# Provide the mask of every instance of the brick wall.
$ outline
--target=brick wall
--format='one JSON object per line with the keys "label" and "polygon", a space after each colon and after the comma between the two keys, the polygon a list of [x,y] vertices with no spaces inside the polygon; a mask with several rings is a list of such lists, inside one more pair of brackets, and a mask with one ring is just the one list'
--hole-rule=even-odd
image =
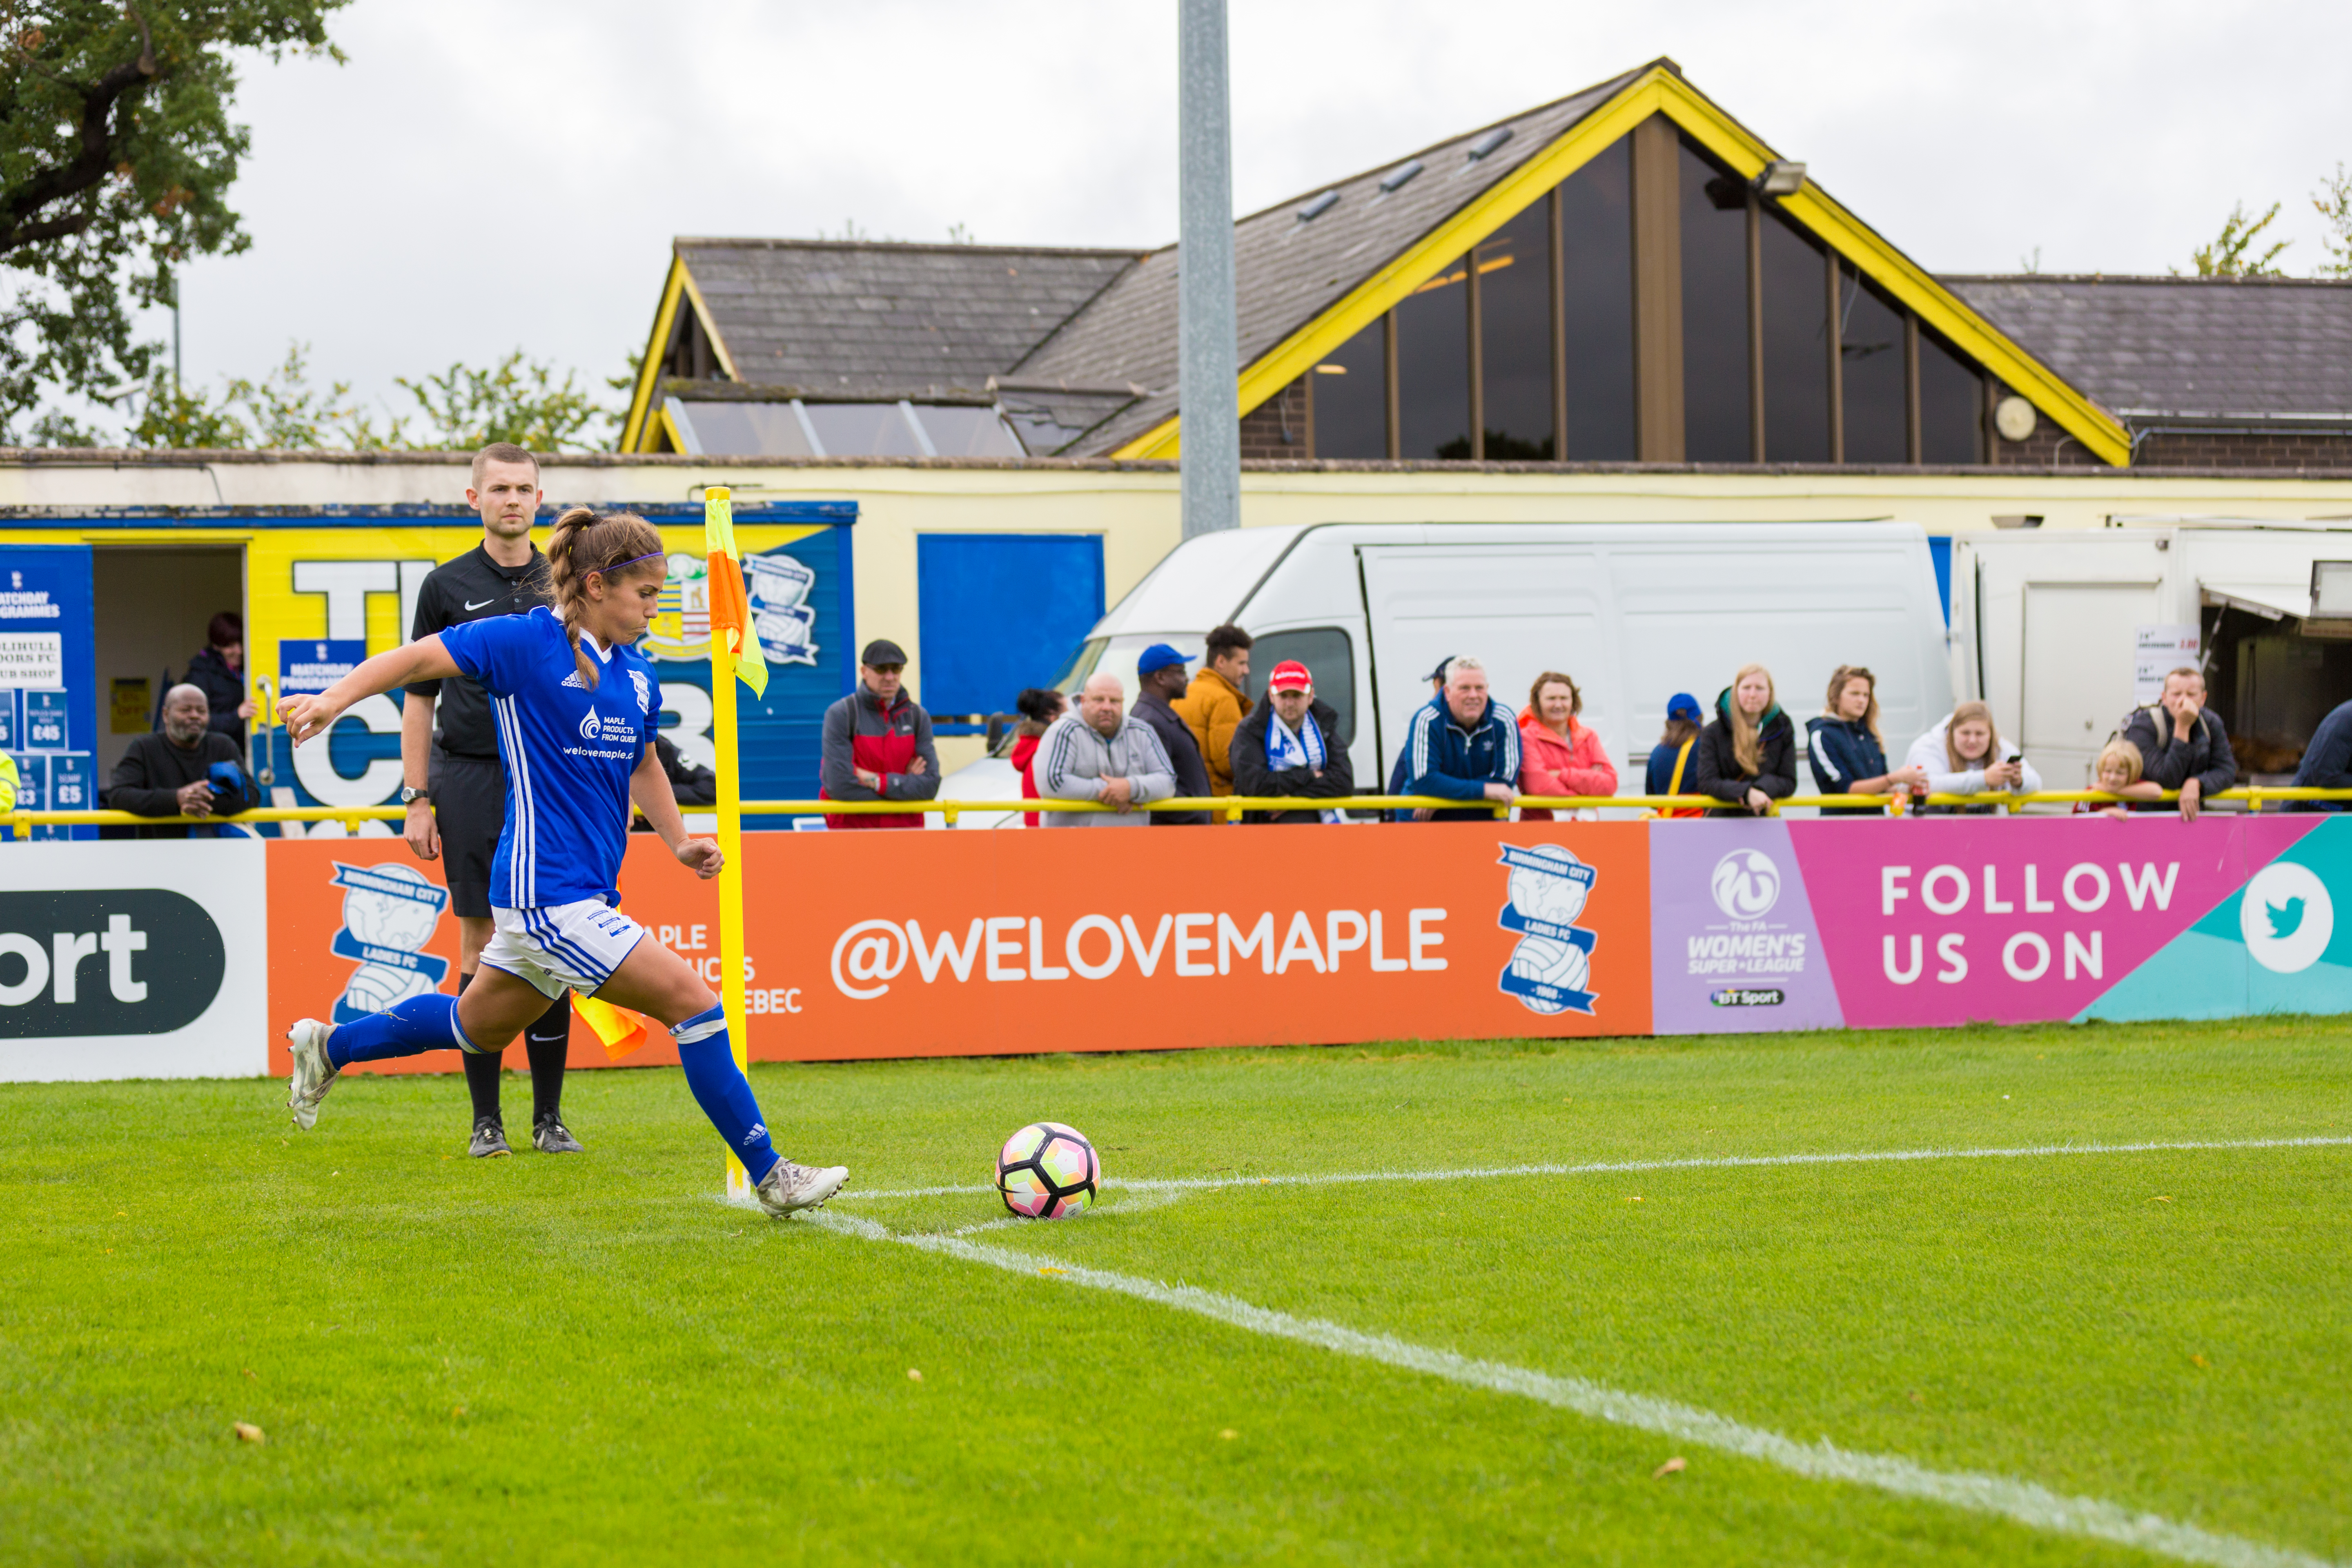
{"label": "brick wall", "polygon": [[2243,434],[2154,431],[2140,440],[2132,465],[2142,469],[2168,468],[2285,469],[2352,468],[2352,436],[2315,431],[2269,431]]}
{"label": "brick wall", "polygon": [[1307,416],[1306,377],[1302,376],[1240,420],[1241,458],[1245,460],[1299,460],[1312,458],[1311,432]]}

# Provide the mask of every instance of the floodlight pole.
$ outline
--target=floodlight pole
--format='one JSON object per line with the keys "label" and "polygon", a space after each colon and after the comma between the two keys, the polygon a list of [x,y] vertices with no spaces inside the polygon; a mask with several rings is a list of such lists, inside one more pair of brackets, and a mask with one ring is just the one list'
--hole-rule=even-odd
{"label": "floodlight pole", "polygon": [[1226,0],[1180,0],[1180,382],[1181,534],[1185,539],[1240,526],[1236,325]]}

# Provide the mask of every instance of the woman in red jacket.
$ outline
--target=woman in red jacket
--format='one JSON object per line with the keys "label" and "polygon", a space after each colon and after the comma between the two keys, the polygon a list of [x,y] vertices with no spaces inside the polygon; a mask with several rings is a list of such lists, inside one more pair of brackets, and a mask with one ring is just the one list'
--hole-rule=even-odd
{"label": "woman in red jacket", "polygon": [[[1019,773],[1023,799],[1040,799],[1034,777],[1034,762],[1043,733],[1065,710],[1066,703],[1061,692],[1047,689],[1027,689],[1016,698],[1015,708],[1020,717],[1008,759]],[[1026,826],[1039,826],[1039,813],[1024,813]]]}
{"label": "woman in red jacket", "polygon": [[[1523,794],[1539,796],[1605,796],[1616,794],[1618,776],[1597,732],[1580,722],[1581,694],[1569,675],[1549,670],[1538,676],[1531,688],[1528,707],[1519,716],[1522,763],[1518,787]],[[1555,815],[1547,808],[1522,808],[1520,820],[1551,820]]]}

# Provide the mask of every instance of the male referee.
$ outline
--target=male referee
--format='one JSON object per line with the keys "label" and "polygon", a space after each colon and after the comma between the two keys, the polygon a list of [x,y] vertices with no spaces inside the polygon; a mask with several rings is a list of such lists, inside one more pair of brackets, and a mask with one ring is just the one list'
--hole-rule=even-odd
{"label": "male referee", "polygon": [[[406,842],[421,859],[442,858],[460,933],[460,993],[473,978],[494,929],[489,900],[490,868],[506,815],[506,784],[488,696],[475,680],[460,676],[408,685],[401,732]],[[429,573],[418,594],[411,639],[422,638],[462,623],[527,611],[550,602],[547,561],[530,538],[541,497],[536,458],[521,446],[496,442],[474,455],[467,500],[478,510],[485,530],[480,546]],[[569,996],[561,997],[523,1031],[534,1093],[532,1144],[542,1152],[583,1152],[561,1119],[560,1103],[571,1025]],[[472,1104],[473,1130],[467,1152],[478,1159],[509,1155],[499,1101],[503,1053],[461,1053]]]}

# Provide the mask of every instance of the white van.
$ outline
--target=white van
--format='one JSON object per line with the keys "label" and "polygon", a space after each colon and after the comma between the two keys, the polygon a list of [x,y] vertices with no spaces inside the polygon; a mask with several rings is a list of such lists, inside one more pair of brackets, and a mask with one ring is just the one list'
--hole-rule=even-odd
{"label": "white van", "polygon": [[[1839,664],[1865,665],[1876,674],[1887,750],[1895,755],[1952,707],[1944,609],[1926,535],[1916,525],[1884,522],[1687,524],[1329,524],[1221,531],[1183,542],[1097,624],[1058,684],[1070,691],[1099,670],[1119,674],[1132,700],[1140,650],[1160,641],[1198,657],[1208,629],[1231,621],[1253,634],[1251,695],[1257,698],[1274,664],[1295,658],[1313,672],[1318,696],[1336,709],[1360,793],[1381,794],[1412,712],[1433,696],[1428,676],[1441,659],[1469,653],[1486,665],[1496,700],[1518,710],[1536,675],[1552,669],[1571,675],[1628,795],[1642,793],[1643,768],[1673,693],[1688,690],[1709,707],[1743,663],[1766,664],[1803,743],[1805,721],[1820,711],[1830,675]],[[992,759],[959,773],[942,787],[943,798],[1005,798],[1006,763]]]}

